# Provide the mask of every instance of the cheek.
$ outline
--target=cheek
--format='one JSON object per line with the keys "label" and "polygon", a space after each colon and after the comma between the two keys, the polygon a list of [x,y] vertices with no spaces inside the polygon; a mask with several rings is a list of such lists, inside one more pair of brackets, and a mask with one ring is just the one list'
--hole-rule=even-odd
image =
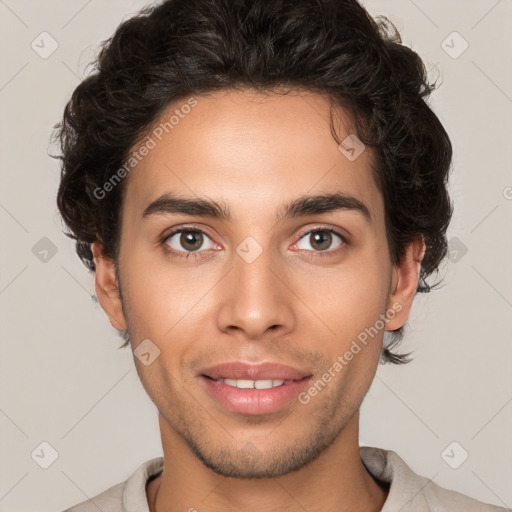
{"label": "cheek", "polygon": [[[304,304],[311,309],[336,336],[331,335],[329,339],[345,340],[355,337],[366,328],[372,326],[386,307],[388,283],[389,276],[386,269],[372,258],[353,259],[335,268],[312,268],[300,278],[296,279],[292,287],[303,300]],[[312,318],[309,313],[306,320]]]}
{"label": "cheek", "polygon": [[157,338],[164,338],[171,333],[173,326],[178,324],[194,310],[207,290],[215,284],[216,277],[210,273],[201,272],[198,268],[179,266],[166,261],[163,255],[148,257],[142,252],[138,254],[131,254],[124,267],[123,292],[127,299],[129,316],[133,327],[151,334]]}
{"label": "cheek", "polygon": [[[144,371],[144,380],[150,375],[161,382],[162,378],[162,368],[166,369],[165,373],[178,376],[178,379],[191,377],[182,374],[182,360],[195,351],[201,350],[201,342],[204,338],[205,330],[209,330],[212,324],[211,320],[214,310],[206,292],[212,288],[218,280],[218,276],[211,272],[205,272],[193,267],[185,268],[165,262],[164,258],[152,258],[151,262],[143,255],[132,254],[130,260],[125,266],[125,278],[123,282],[123,293],[127,300],[127,319],[135,350],[142,340],[149,339],[154,343],[160,352],[157,360],[147,368],[160,367],[160,371],[155,373]],[[204,323],[209,319],[208,328]]]}

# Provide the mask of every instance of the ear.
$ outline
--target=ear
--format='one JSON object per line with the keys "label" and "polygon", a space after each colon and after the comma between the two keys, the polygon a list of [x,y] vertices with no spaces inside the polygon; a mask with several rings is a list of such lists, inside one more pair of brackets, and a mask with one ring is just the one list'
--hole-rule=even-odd
{"label": "ear", "polygon": [[[389,297],[388,304],[388,310],[398,311],[395,315],[386,322],[386,330],[390,331],[398,329],[403,326],[409,317],[413,302],[417,289],[421,265],[426,249],[423,236],[411,242],[402,261],[394,267],[394,271],[393,275],[391,288],[392,292]],[[402,306],[399,309],[398,305]]]}
{"label": "ear", "polygon": [[105,256],[102,245],[98,242],[91,243],[91,249],[94,257],[94,261],[96,269],[95,274],[95,286],[98,299],[103,309],[107,315],[112,326],[119,330],[123,330],[127,328],[126,322],[122,308],[122,303],[117,284],[115,273],[115,266],[113,261]]}

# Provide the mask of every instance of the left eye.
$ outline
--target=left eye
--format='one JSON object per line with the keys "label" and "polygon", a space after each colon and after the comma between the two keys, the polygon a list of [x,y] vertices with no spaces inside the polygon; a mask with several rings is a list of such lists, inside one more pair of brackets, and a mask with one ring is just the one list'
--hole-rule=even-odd
{"label": "left eye", "polygon": [[[297,248],[302,249],[317,251],[325,251],[329,249],[334,249],[338,247],[344,243],[343,237],[332,230],[328,229],[323,229],[319,230],[311,231],[302,236],[298,243],[295,244]],[[333,237],[339,238],[340,242],[336,247],[330,247],[334,240],[335,241]],[[312,241],[309,244],[310,247],[303,247],[300,245],[302,242],[310,240]]]}

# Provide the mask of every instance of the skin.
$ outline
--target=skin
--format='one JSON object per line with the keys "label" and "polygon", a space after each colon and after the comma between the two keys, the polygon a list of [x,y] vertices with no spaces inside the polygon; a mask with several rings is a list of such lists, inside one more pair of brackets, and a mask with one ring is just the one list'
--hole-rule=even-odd
{"label": "skin", "polygon": [[[408,318],[416,290],[421,260],[425,247],[421,237],[409,246],[403,262],[391,264],[384,223],[384,203],[370,172],[374,154],[369,147],[352,162],[341,152],[329,129],[329,102],[317,93],[298,91],[285,95],[247,90],[196,96],[198,105],[167,134],[126,179],[117,283],[115,263],[104,256],[100,243],[93,244],[97,296],[113,327],[130,330],[132,349],[149,337],[161,353],[148,367],[134,358],[141,381],[158,410],[165,465],[163,473],[146,487],[151,512],[198,511],[380,511],[388,491],[366,471],[358,452],[359,409],[375,375],[382,347],[383,329],[306,406],[296,401],[274,414],[251,416],[231,412],[207,395],[196,373],[202,368],[229,361],[276,362],[308,370],[317,380],[347,350],[356,336],[397,303],[402,308],[384,327],[388,330],[398,329]],[[277,214],[283,204],[300,196],[338,192],[348,193],[366,204],[373,218],[370,225],[358,211],[343,210],[278,221]],[[147,205],[166,191],[224,202],[232,212],[232,221],[188,215],[156,215],[146,219],[140,217]],[[189,254],[191,245],[180,245],[180,234],[162,242],[163,235],[178,227],[200,227],[208,233],[198,251],[186,260],[165,253],[164,246]],[[342,240],[334,235],[327,250],[321,251],[309,231],[321,227],[332,227],[347,237],[348,245],[338,252]],[[235,250],[247,236],[252,236],[264,250],[256,260],[248,264]],[[341,141],[354,132],[348,115],[338,108],[336,130]]]}

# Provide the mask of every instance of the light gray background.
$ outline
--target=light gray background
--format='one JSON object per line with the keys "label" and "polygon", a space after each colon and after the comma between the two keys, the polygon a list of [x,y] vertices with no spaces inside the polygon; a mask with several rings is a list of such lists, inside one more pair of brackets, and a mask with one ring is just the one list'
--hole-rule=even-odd
{"label": "light gray background", "polygon": [[[50,128],[60,119],[64,105],[81,78],[100,41],[109,37],[119,22],[148,3],[143,1],[55,0],[0,0],[1,66],[0,70],[1,152],[0,222],[1,226],[0,297],[1,338],[0,361],[0,511],[55,512],[93,496],[128,477],[142,463],[161,454],[156,410],[139,383],[130,351],[117,349],[121,342],[98,304],[91,301],[95,283],[75,254],[72,242],[63,235],[55,201],[59,177],[59,162],[48,157]],[[451,256],[442,269],[446,286],[426,296],[417,296],[404,349],[415,351],[415,361],[404,367],[381,366],[362,409],[361,443],[396,450],[414,470],[439,484],[487,502],[512,507],[512,396],[510,319],[512,310],[512,194],[511,149],[512,73],[510,64],[512,4],[511,0],[387,0],[363,2],[372,14],[385,14],[396,25],[406,43],[422,55],[433,80],[439,73],[442,84],[430,101],[454,141],[454,158],[451,191],[456,208],[449,232]],[[31,455],[46,440],[59,454],[49,469],[42,469]],[[31,42],[49,50],[49,38],[41,43],[42,32],[47,30],[60,46],[45,60],[31,48]],[[57,252],[44,263],[34,247],[45,236],[56,246]],[[470,45],[457,59],[447,54],[461,51],[463,42],[453,31],[457,31]],[[454,440],[459,444],[446,457],[441,454]],[[462,459],[463,449],[470,455],[458,469],[450,468]]]}

